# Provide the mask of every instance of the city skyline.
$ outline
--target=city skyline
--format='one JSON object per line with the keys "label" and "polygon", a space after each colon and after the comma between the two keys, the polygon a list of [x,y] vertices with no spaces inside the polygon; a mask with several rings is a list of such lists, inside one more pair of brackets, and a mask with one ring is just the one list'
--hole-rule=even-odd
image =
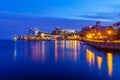
{"label": "city skyline", "polygon": [[27,1],[21,0],[1,0],[0,3],[0,23],[1,31],[0,35],[5,35],[0,37],[5,38],[9,37],[10,38],[16,34],[26,34],[27,31],[29,27],[37,27],[41,30],[50,32],[51,31],[56,27],[59,26],[65,29],[67,29],[68,28],[77,30],[83,27],[89,25],[93,25],[96,21],[100,21],[104,24],[102,25],[111,25],[116,22],[119,22],[120,19],[119,18],[120,13],[119,8],[120,8],[119,3],[120,5],[120,0],[110,0],[112,1],[107,0],[103,1],[103,0],[98,1],[94,0],[89,1],[89,0],[49,0],[40,1],[38,0],[29,0],[31,1],[25,0]]}
{"label": "city skyline", "polygon": [[120,69],[119,71],[120,63],[120,6],[120,0],[0,0],[0,58],[0,80],[119,80],[120,78]]}

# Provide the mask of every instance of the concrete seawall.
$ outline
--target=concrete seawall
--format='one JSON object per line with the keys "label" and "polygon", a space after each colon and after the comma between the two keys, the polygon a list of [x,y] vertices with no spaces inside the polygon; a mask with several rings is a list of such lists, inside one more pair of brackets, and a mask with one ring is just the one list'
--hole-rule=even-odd
{"label": "concrete seawall", "polygon": [[81,40],[84,42],[88,44],[97,48],[104,49],[109,49],[116,50],[120,50],[120,42],[108,41],[97,41],[85,40]]}

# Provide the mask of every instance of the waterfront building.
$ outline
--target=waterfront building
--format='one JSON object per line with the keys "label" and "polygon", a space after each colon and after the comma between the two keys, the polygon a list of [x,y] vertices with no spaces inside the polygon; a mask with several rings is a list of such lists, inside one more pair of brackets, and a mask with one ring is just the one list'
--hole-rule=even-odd
{"label": "waterfront building", "polygon": [[116,32],[115,38],[116,40],[120,40],[120,22],[116,22],[118,23],[114,23],[113,26]]}
{"label": "waterfront building", "polygon": [[64,39],[64,34],[63,36],[62,31],[63,29],[59,27],[56,27],[58,28],[54,28],[56,29],[52,31],[51,36],[51,40],[59,40],[57,39],[61,40],[59,39]]}
{"label": "waterfront building", "polygon": [[29,28],[28,34],[30,39],[32,39],[33,35],[33,28]]}
{"label": "waterfront building", "polygon": [[51,35],[50,38],[52,40],[63,40],[64,38],[64,36],[60,35]]}
{"label": "waterfront building", "polygon": [[[102,26],[101,27],[100,22],[96,22],[96,25],[90,26],[88,26],[82,29],[81,34],[82,35],[87,38],[90,39],[100,39],[98,40],[108,38],[108,33],[109,35],[108,30],[108,28],[113,26]],[[113,32],[112,31],[112,33],[113,33]],[[110,32],[110,34],[111,34],[111,33]]]}
{"label": "waterfront building", "polygon": [[54,35],[60,35],[62,31],[62,28],[58,27],[56,29],[55,27],[55,31],[54,29],[51,34]]}
{"label": "waterfront building", "polygon": [[52,31],[51,35],[51,39],[54,40],[60,40],[67,39],[72,40],[70,39],[74,40],[72,39],[78,39],[79,36],[77,35],[75,30],[66,29],[58,28],[58,27],[53,31]]}
{"label": "waterfront building", "polygon": [[35,37],[38,33],[39,32],[41,31],[37,28],[33,28],[33,32]]}
{"label": "waterfront building", "polygon": [[64,29],[66,30],[61,30],[61,33],[73,34],[76,33],[75,30]]}
{"label": "waterfront building", "polygon": [[37,32],[39,33],[36,35],[36,38],[43,39],[50,39],[50,35],[52,34],[48,33],[42,32]]}

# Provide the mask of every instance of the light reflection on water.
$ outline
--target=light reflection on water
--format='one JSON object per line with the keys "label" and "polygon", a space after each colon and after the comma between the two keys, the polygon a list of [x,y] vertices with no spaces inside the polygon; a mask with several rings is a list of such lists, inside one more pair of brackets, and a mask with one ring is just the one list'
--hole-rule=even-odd
{"label": "light reflection on water", "polygon": [[[113,73],[114,72],[113,70],[114,66],[113,68],[114,63],[113,62],[114,58],[113,57],[113,53],[110,53],[106,51],[99,51],[87,45],[83,45],[78,42],[80,41],[71,41],[73,40],[69,41],[61,40],[63,41],[53,41],[49,42],[45,41],[35,42],[24,42],[22,43],[23,45],[19,44],[15,43],[14,54],[14,58],[16,59],[21,56],[16,56],[19,54],[23,54],[25,59],[34,61],[38,62],[42,62],[47,63],[45,62],[53,60],[53,62],[57,63],[61,62],[59,63],[67,63],[67,61],[72,62],[70,63],[75,63],[76,61],[76,65],[78,65],[82,64],[84,66],[88,66],[91,71],[92,68],[92,73],[90,70],[90,73],[96,74],[98,74],[93,72],[96,71],[102,73],[97,75],[107,74],[106,73],[108,74],[108,76],[113,77]],[[81,69],[83,68],[84,70],[84,67],[80,67]],[[107,75],[103,75],[103,76],[107,76]],[[114,74],[118,74],[116,73],[114,73]],[[21,45],[21,47],[19,46]],[[87,72],[86,73],[87,75]]]}
{"label": "light reflection on water", "polygon": [[[31,56],[33,61],[40,61],[40,44],[39,43],[37,44],[31,45],[31,50],[30,50],[32,54],[32,56]],[[31,42],[31,44],[32,44],[32,43]]]}
{"label": "light reflection on water", "polygon": [[74,58],[72,59],[75,61],[76,61],[78,57],[78,54],[80,53],[78,53],[80,49],[79,42],[80,41],[75,41],[77,40],[73,41],[66,41],[66,49],[68,49],[72,50],[72,53],[67,56]]}
{"label": "light reflection on water", "polygon": [[[88,49],[86,49],[86,58],[87,58],[87,60],[90,66],[93,66],[95,64],[95,59],[97,59],[98,68],[100,70],[102,66],[102,62],[103,60],[102,57],[95,55],[95,53]],[[107,67],[108,67],[108,74],[109,76],[112,76],[112,72],[113,72],[113,56],[112,53],[106,53],[107,54]],[[96,57],[96,58],[95,57]],[[105,61],[105,60],[104,61]]]}
{"label": "light reflection on water", "polygon": [[16,40],[15,42],[14,53],[14,61],[16,58],[16,49],[17,51],[16,46]]}
{"label": "light reflection on water", "polygon": [[44,62],[45,58],[45,43],[46,42],[42,41],[42,59]]}
{"label": "light reflection on water", "polygon": [[98,68],[100,70],[102,66],[102,57],[98,56],[97,58]]}
{"label": "light reflection on water", "polygon": [[65,41],[63,40],[59,42],[61,42],[60,45],[61,43],[60,47],[62,48],[62,58],[64,61],[65,57]]}
{"label": "light reflection on water", "polygon": [[57,63],[58,59],[58,41],[55,41],[55,60]]}
{"label": "light reflection on water", "polygon": [[[64,60],[66,55],[67,58],[73,59],[75,62],[77,59],[78,51],[80,50],[80,46],[79,41],[67,41],[61,40],[63,41],[56,41],[54,42],[55,46],[55,53],[54,51],[55,55],[54,58],[55,56],[55,62],[58,62],[58,58],[60,57]],[[68,53],[69,49],[71,51],[72,52]],[[62,57],[61,55],[62,53]],[[65,55],[65,53],[66,53],[66,54]]]}
{"label": "light reflection on water", "polygon": [[40,42],[26,42],[17,44],[17,42],[15,42],[14,55],[14,59],[18,58],[16,57],[21,58],[19,57],[23,58],[24,56],[25,59],[29,59],[28,58],[33,61],[39,61],[37,62],[41,61],[44,62],[45,58],[45,45],[44,41]]}
{"label": "light reflection on water", "polygon": [[112,76],[113,68],[113,57],[112,53],[107,53],[107,59],[108,69],[108,73],[111,77]]}
{"label": "light reflection on water", "polygon": [[95,54],[91,51],[88,49],[86,49],[86,57],[88,62],[90,66],[94,65],[95,61]]}

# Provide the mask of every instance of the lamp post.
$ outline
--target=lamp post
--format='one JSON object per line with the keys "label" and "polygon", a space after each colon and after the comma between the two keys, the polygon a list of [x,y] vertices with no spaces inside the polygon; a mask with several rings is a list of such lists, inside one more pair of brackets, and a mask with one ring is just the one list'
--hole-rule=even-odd
{"label": "lamp post", "polygon": [[109,40],[112,36],[110,35],[112,35],[112,31],[110,30],[109,29],[107,33],[108,35]]}
{"label": "lamp post", "polygon": [[111,26],[109,26],[107,30],[108,39],[113,39],[113,38],[115,34],[115,29]]}

